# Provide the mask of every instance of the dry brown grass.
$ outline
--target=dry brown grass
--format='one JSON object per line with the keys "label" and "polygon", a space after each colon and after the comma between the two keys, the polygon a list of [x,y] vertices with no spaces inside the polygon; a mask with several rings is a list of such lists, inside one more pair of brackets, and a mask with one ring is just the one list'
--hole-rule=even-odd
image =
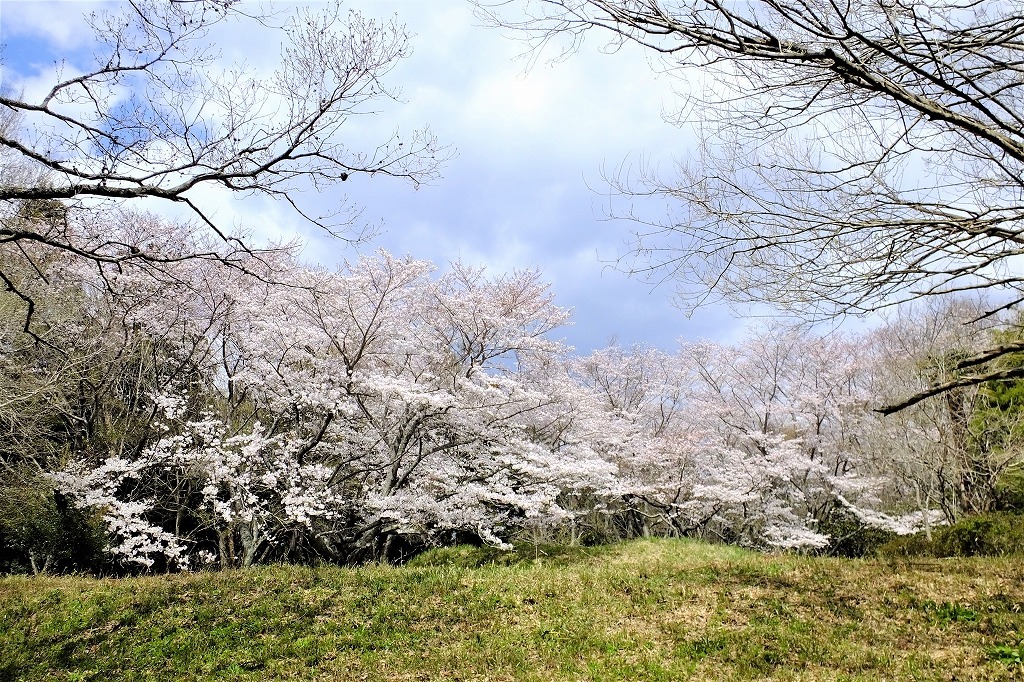
{"label": "dry brown grass", "polygon": [[238,572],[114,580],[9,577],[0,581],[0,679],[36,680],[566,680],[1024,680],[1024,669],[1011,658],[1024,639],[1024,564],[1014,558],[938,560],[908,564],[766,555],[681,541],[644,541],[575,553],[574,558],[525,560],[475,568],[442,565],[399,568],[374,566],[360,569],[281,567]]}

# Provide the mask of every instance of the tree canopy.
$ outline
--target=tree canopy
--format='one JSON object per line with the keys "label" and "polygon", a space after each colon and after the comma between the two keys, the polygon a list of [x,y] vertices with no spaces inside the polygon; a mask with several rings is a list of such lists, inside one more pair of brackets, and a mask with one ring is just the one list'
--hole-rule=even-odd
{"label": "tree canopy", "polygon": [[[1024,280],[1015,264],[1024,244],[1021,232],[1024,155],[1024,79],[1024,6],[1019,2],[880,0],[777,0],[670,2],[654,0],[524,0],[520,2],[480,2],[482,11],[496,24],[517,29],[538,47],[559,45],[565,57],[588,35],[606,39],[612,49],[633,43],[650,52],[658,67],[684,80],[685,101],[671,116],[699,128],[703,143],[669,178],[648,169],[611,181],[624,196],[665,196],[678,208],[671,220],[639,226],[626,267],[676,281],[687,306],[719,298],[743,304],[767,302],[809,318],[866,313],[924,297],[985,289],[997,291],[996,309],[1018,307],[1024,300]],[[1022,348],[1013,342],[965,359],[961,369],[975,369],[997,355]],[[968,371],[937,392],[996,378],[995,374]],[[900,402],[903,406],[926,397],[923,391]],[[1016,370],[999,370],[1002,378],[1021,376]]]}

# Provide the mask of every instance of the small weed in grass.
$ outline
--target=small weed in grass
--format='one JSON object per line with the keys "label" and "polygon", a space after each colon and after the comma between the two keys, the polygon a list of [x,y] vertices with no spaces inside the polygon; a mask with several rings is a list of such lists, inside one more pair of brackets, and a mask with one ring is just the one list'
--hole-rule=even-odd
{"label": "small weed in grass", "polygon": [[923,609],[937,623],[943,625],[954,623],[971,623],[978,621],[978,613],[973,609],[968,606],[950,602],[943,602],[939,604],[929,600],[923,603]]}
{"label": "small weed in grass", "polygon": [[698,661],[719,653],[725,651],[729,645],[729,639],[725,636],[719,636],[705,635],[701,637],[687,642],[676,650],[678,655],[688,659]]}
{"label": "small weed in grass", "polygon": [[986,650],[986,654],[991,660],[995,660],[1005,664],[1020,666],[1024,665],[1024,640],[1016,645],[999,645],[991,647]]}

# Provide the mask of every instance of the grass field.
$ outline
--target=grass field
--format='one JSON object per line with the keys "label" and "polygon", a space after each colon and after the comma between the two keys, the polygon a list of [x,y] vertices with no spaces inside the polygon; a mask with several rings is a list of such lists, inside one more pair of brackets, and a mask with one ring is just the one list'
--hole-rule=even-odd
{"label": "grass field", "polygon": [[717,680],[1024,680],[1024,562],[1019,558],[951,559],[902,564],[869,561],[759,555],[733,548],[663,540],[568,551],[526,550],[495,564],[467,568],[482,555],[467,549],[441,550],[403,568],[372,566],[358,569],[269,567],[243,571],[106,580],[72,577],[0,577],[0,680]]}

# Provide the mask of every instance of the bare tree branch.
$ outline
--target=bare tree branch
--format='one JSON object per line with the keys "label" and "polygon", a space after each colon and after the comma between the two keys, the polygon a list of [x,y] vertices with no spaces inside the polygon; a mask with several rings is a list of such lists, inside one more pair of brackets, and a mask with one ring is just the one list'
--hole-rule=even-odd
{"label": "bare tree branch", "polygon": [[918,403],[928,398],[940,395],[958,388],[974,386],[993,381],[1016,379],[1024,377],[1024,367],[997,370],[975,375],[962,376],[952,380],[936,384],[923,391],[918,392],[899,402],[881,407],[875,410],[884,415],[893,414]]}
{"label": "bare tree branch", "polygon": [[136,0],[115,13],[94,14],[89,20],[99,46],[92,69],[57,82],[38,102],[0,92],[0,109],[19,115],[19,125],[0,129],[0,148],[26,163],[50,171],[49,184],[6,182],[0,188],[0,202],[91,197],[131,200],[145,197],[176,201],[196,187],[215,184],[235,191],[284,196],[309,181],[320,184],[341,182],[356,174],[383,174],[419,182],[434,178],[447,153],[427,130],[362,151],[341,141],[341,129],[349,117],[365,112],[367,103],[395,97],[380,81],[409,52],[407,32],[399,24],[366,19],[335,6],[318,13],[303,10],[275,28],[284,44],[278,69],[269,78],[243,69],[223,70],[208,40],[209,31],[227,22],[266,19],[243,15],[232,1],[167,2]]}
{"label": "bare tree branch", "polygon": [[[664,0],[476,0],[482,16],[525,37],[536,50],[560,44],[563,59],[590,34],[604,35],[611,50],[632,42],[658,58],[665,71],[683,79],[688,100],[672,121],[695,129],[700,143],[670,178],[641,165],[610,179],[613,215],[636,223],[631,250],[618,261],[619,268],[660,281],[676,281],[684,308],[719,300],[737,304],[767,303],[809,319],[874,312],[901,303],[957,291],[988,289],[1020,300],[1024,278],[1013,264],[1024,249],[1024,2],[985,3],[972,0],[774,0],[677,2]],[[670,220],[651,220],[642,201],[664,199],[674,210]],[[988,349],[979,365],[1013,350]]]}
{"label": "bare tree branch", "polygon": [[[238,269],[262,251],[224,225],[218,225],[196,198],[195,190],[211,187],[281,199],[301,218],[341,239],[355,240],[365,233],[343,197],[339,209],[321,215],[300,203],[300,191],[312,186],[321,191],[358,175],[398,177],[416,184],[434,179],[449,153],[427,129],[400,136],[398,131],[376,143],[346,142],[344,125],[354,116],[373,113],[373,103],[397,98],[382,80],[410,52],[407,32],[397,22],[368,19],[335,3],[289,16],[251,13],[233,0],[134,0],[85,17],[96,41],[92,64],[61,64],[48,91],[31,98],[0,87],[0,269],[6,249],[30,243],[103,266],[152,268],[190,258],[215,259]],[[282,48],[277,68],[269,75],[238,65],[225,68],[214,46],[214,31],[235,22],[245,24]],[[158,224],[130,206],[153,199],[185,207],[198,219],[192,223]],[[59,217],[39,215],[39,207],[61,206]],[[24,298],[27,288],[13,286],[11,277],[4,277],[6,288]],[[30,329],[33,306],[27,301],[26,328]],[[178,233],[177,246],[159,232]],[[95,221],[117,217],[102,227]]]}

